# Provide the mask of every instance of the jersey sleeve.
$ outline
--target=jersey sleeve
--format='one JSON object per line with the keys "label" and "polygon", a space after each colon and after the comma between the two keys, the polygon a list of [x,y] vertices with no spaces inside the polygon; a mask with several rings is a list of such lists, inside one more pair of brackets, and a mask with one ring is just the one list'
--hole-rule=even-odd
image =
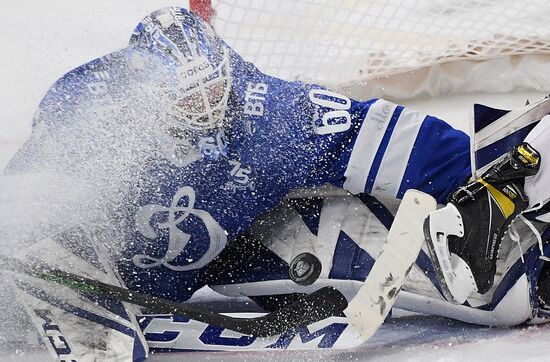
{"label": "jersey sleeve", "polygon": [[[449,194],[465,181],[471,174],[469,137],[463,132],[455,129],[443,120],[415,111],[382,99],[375,99],[364,102],[357,102],[340,95],[326,91],[312,90],[309,97],[316,107],[314,114],[314,131],[320,136],[319,149],[330,149],[325,159],[332,159],[332,168],[328,173],[330,182],[345,189],[354,194],[366,193],[388,202],[401,199],[407,189],[413,188],[431,194],[440,202],[444,202]],[[333,100],[318,97],[319,92]]]}
{"label": "jersey sleeve", "polygon": [[382,199],[393,198],[401,198],[407,189],[414,188],[430,194],[440,202],[444,201],[451,192],[468,178],[471,172],[470,159],[470,141],[466,134],[453,128],[442,120],[380,99],[371,104],[365,115],[353,144],[349,158],[344,160],[345,166],[343,187],[353,193],[365,192]]}

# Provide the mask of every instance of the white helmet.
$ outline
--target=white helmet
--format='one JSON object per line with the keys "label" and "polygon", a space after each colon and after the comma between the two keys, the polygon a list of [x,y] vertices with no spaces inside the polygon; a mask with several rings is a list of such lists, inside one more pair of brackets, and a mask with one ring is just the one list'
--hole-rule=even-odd
{"label": "white helmet", "polygon": [[185,9],[173,7],[156,11],[142,21],[136,29],[132,37],[131,43],[138,46],[147,48],[147,51],[160,56],[170,69],[175,71],[173,82],[167,87],[170,102],[166,120],[175,131],[187,129],[206,130],[217,128],[224,118],[231,86],[229,51],[227,46],[214,32],[212,28],[195,15],[190,13]]}

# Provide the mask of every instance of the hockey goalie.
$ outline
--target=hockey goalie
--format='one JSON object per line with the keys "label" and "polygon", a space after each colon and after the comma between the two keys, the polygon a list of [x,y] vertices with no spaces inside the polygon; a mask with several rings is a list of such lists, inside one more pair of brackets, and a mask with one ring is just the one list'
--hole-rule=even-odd
{"label": "hockey goalie", "polygon": [[[181,8],[166,8],[149,15],[137,26],[128,47],[80,66],[59,79],[44,97],[33,121],[33,134],[5,169],[2,184],[17,202],[26,200],[27,210],[6,215],[1,225],[3,236],[14,240],[15,250],[1,250],[2,269],[10,272],[15,292],[50,343],[49,349],[62,358],[84,360],[139,360],[146,357],[148,348],[222,350],[226,347],[288,348],[290,336],[283,330],[261,342],[255,336],[223,337],[215,321],[199,343],[170,337],[171,328],[155,331],[154,324],[200,319],[211,312],[166,317],[175,306],[184,306],[200,290],[208,287],[216,292],[201,300],[206,305],[222,297],[228,314],[252,307],[266,314],[286,308],[299,321],[288,328],[299,328],[334,317],[351,334],[369,338],[363,327],[377,330],[394,302],[401,309],[450,317],[472,323],[504,326],[543,321],[550,315],[549,221],[550,102],[545,99],[511,112],[476,106],[476,135],[468,135],[443,121],[382,99],[357,101],[314,84],[285,81],[265,74],[244,60],[195,15]],[[345,305],[333,314],[315,319],[315,303],[302,320],[298,306],[325,286],[342,297]],[[342,347],[334,340],[318,347]],[[86,279],[66,279],[76,275]]]}

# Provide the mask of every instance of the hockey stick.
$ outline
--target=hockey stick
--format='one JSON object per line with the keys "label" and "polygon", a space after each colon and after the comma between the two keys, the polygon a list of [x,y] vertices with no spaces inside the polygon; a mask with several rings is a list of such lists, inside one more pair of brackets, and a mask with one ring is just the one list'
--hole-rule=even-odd
{"label": "hockey stick", "polygon": [[365,342],[377,331],[384,321],[395,302],[398,294],[410,270],[414,264],[424,242],[423,223],[428,214],[436,209],[437,204],[435,199],[429,195],[416,190],[408,190],[404,196],[389,232],[382,250],[363,285],[344,312],[349,321],[353,324]]}
{"label": "hockey stick", "polygon": [[342,313],[348,304],[346,298],[337,290],[331,287],[324,287],[309,295],[302,297],[289,305],[260,317],[246,318],[236,318],[212,312],[205,311],[180,303],[174,302],[147,294],[133,291],[67,272],[48,266],[29,266],[16,259],[3,256],[0,256],[0,269],[24,274],[65,286],[76,291],[138,305],[147,308],[150,313],[182,315],[201,322],[236,331],[248,335],[259,337],[267,337],[283,333],[290,329],[302,327]]}

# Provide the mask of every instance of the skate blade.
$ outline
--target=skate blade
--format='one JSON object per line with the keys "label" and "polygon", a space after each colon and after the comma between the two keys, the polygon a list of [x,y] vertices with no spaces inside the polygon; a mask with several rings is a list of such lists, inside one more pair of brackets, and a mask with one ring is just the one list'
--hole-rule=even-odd
{"label": "skate blade", "polygon": [[434,260],[433,265],[438,276],[443,294],[446,299],[457,304],[463,304],[470,295],[478,290],[472,273],[470,268],[464,260],[455,254],[450,253],[448,247],[448,235],[454,235],[460,237],[464,236],[464,230],[460,214],[454,205],[450,204],[445,207],[431,213],[426,219],[424,223],[424,231],[427,245],[431,255]]}

